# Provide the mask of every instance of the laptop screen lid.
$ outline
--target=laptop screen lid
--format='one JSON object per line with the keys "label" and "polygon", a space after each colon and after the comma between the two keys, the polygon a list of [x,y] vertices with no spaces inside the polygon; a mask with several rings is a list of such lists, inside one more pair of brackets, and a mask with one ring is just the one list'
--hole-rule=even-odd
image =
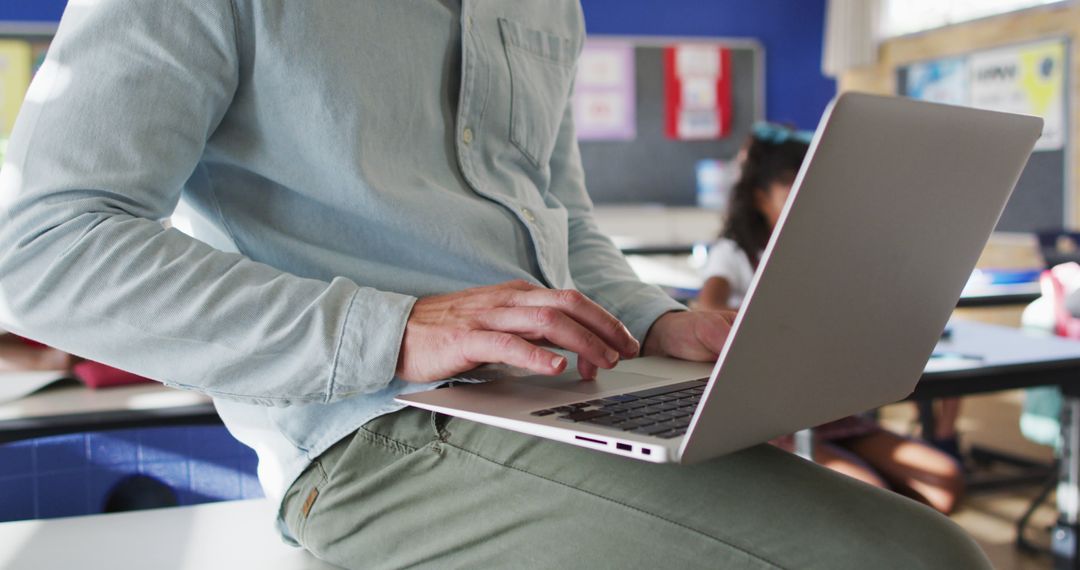
{"label": "laptop screen lid", "polygon": [[755,275],[678,456],[681,462],[694,462],[902,399],[914,388],[1043,128],[1040,118],[848,92],[835,100],[826,111]]}

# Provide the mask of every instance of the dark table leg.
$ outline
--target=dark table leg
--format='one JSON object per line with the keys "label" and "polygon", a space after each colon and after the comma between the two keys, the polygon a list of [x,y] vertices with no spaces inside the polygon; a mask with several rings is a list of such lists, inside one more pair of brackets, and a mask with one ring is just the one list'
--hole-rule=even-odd
{"label": "dark table leg", "polygon": [[936,421],[933,404],[934,400],[930,399],[916,400],[922,432],[921,435],[922,439],[927,440],[935,439],[936,433]]}
{"label": "dark table leg", "polygon": [[1061,414],[1062,441],[1059,478],[1057,489],[1057,502],[1059,517],[1053,531],[1051,547],[1054,557],[1055,569],[1080,569],[1080,553],[1077,548],[1078,522],[1078,501],[1080,501],[1080,396],[1066,393]]}

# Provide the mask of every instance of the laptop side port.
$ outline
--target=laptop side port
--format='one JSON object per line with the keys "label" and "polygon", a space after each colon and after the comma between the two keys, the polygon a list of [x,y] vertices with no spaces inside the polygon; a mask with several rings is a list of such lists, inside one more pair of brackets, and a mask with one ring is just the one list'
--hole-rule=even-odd
{"label": "laptop side port", "polygon": [[575,435],[576,439],[592,443],[603,445],[607,445],[607,442],[602,440],[596,439]]}
{"label": "laptop side port", "polygon": [[632,451],[632,446],[629,444],[616,442],[616,447],[618,450],[625,451]]}

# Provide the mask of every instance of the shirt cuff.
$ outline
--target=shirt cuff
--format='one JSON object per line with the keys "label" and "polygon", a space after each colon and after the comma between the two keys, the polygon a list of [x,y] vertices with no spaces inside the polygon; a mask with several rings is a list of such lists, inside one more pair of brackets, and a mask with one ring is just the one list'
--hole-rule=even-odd
{"label": "shirt cuff", "polygon": [[674,300],[659,288],[651,285],[647,285],[623,299],[612,312],[627,328],[631,334],[643,346],[645,342],[645,338],[653,324],[661,316],[669,312],[688,310],[686,306]]}
{"label": "shirt cuff", "polygon": [[335,356],[326,398],[327,403],[355,395],[375,392],[386,387],[395,376],[400,348],[408,318],[417,299],[411,296],[368,288],[359,288],[348,306]]}

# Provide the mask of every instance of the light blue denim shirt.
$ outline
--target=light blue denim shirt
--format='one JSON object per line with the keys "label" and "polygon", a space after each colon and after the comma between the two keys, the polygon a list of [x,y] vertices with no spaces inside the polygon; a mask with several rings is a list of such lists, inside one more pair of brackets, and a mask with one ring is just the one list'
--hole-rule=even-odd
{"label": "light blue denim shirt", "polygon": [[[17,122],[0,175],[0,324],[18,334],[179,387],[211,394],[231,431],[260,455],[260,477],[269,495],[279,497],[314,457],[370,419],[399,408],[393,396],[434,386],[406,384],[394,377],[403,329],[415,298],[523,278],[554,288],[577,288],[618,316],[640,341],[658,315],[682,308],[656,288],[642,284],[593,221],[568,102],[584,31],[580,6],[573,0],[286,1],[282,0],[98,0],[71,3]],[[232,241],[239,253],[222,251],[161,224],[182,198]]]}

